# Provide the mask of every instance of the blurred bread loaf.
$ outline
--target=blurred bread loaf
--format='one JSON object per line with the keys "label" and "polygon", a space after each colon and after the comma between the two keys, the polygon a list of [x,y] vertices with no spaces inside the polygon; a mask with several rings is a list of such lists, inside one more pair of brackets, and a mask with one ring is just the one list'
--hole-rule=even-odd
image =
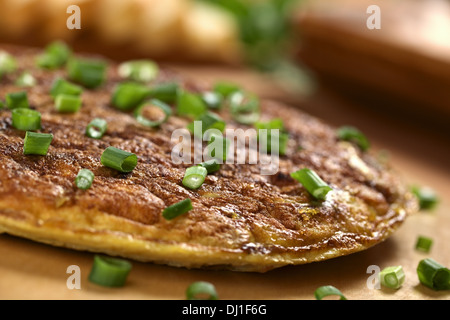
{"label": "blurred bread loaf", "polygon": [[[232,16],[216,7],[208,4],[192,0],[23,0],[0,0],[0,42],[42,46],[56,39],[63,40],[75,48],[123,57],[135,55],[163,60],[180,61],[218,62],[235,64],[242,60],[242,49],[240,45],[238,28]],[[71,13],[66,12],[69,5],[78,5],[81,11],[81,30],[69,30],[65,24]]]}

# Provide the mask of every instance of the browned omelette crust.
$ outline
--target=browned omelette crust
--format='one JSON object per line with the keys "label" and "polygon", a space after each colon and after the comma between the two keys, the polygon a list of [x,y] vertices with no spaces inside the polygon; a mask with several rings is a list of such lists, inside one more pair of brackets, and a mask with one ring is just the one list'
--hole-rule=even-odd
{"label": "browned omelette crust", "polygon": [[[0,81],[0,100],[9,92],[24,90],[13,85],[14,81],[23,70],[28,70],[37,78],[38,86],[26,89],[31,107],[42,113],[42,132],[52,133],[54,137],[47,156],[23,156],[24,132],[14,129],[11,124],[11,113],[8,109],[0,110],[0,229],[11,234],[54,245],[121,256],[138,260],[187,267],[209,267],[262,272],[289,264],[303,264],[348,254],[368,248],[387,238],[417,206],[415,199],[391,170],[351,144],[338,141],[334,128],[298,110],[270,101],[262,102],[262,120],[281,117],[290,135],[286,156],[281,157],[279,172],[272,176],[261,176],[259,165],[222,165],[221,170],[208,176],[199,190],[187,190],[181,183],[186,165],[174,165],[171,161],[171,151],[176,142],[171,141],[172,130],[186,126],[188,119],[173,116],[158,129],[143,128],[130,114],[116,110],[109,105],[113,86],[121,80],[116,73],[116,64],[110,63],[107,83],[97,90],[84,90],[82,110],[75,114],[58,114],[49,93],[52,82],[58,76],[67,77],[64,70],[44,71],[34,67],[34,57],[38,52],[31,49],[5,47],[19,60],[19,70]],[[289,173],[304,167],[312,168],[334,189],[324,202],[313,201],[302,185],[291,178]],[[109,145],[138,154],[138,164],[132,173],[122,174],[101,165],[100,156]],[[193,210],[169,222],[160,215],[164,208],[188,197],[192,199]],[[95,116],[108,120],[108,131],[100,141],[84,136],[85,127]],[[95,179],[91,189],[84,191],[76,188],[74,180],[81,167],[94,171]],[[201,90],[200,86],[178,79],[189,90]],[[157,81],[166,81],[175,77],[164,70]],[[236,122],[228,121],[227,128],[240,127]],[[230,119],[225,109],[220,115]]]}

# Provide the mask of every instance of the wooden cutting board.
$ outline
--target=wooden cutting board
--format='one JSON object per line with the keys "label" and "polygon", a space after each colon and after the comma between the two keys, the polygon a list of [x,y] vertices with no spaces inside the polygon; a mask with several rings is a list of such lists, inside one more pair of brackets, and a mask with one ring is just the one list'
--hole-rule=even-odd
{"label": "wooden cutting board", "polygon": [[[274,270],[264,274],[221,271],[190,270],[147,263],[133,262],[133,268],[124,288],[106,288],[90,283],[87,279],[93,262],[93,254],[48,246],[4,234],[0,236],[0,299],[185,299],[185,289],[192,282],[201,280],[211,282],[216,286],[220,299],[254,299],[258,300],[275,299],[314,299],[314,290],[321,285],[333,285],[340,289],[348,299],[450,299],[449,292],[437,292],[420,285],[415,271],[418,263],[422,258],[431,257],[444,265],[450,266],[450,256],[448,248],[450,237],[449,167],[441,160],[449,158],[448,143],[431,132],[416,129],[414,125],[373,113],[360,106],[341,98],[325,88],[307,98],[295,96],[283,90],[269,79],[249,71],[204,67],[174,66],[178,71],[209,81],[229,79],[240,83],[246,88],[266,97],[283,100],[324,119],[335,125],[348,124],[358,125],[371,139],[375,150],[389,149],[393,164],[407,182],[432,186],[443,199],[434,212],[421,212],[409,218],[403,226],[388,240],[366,251],[322,262]],[[397,291],[384,289],[369,289],[366,284],[369,276],[366,272],[369,265],[377,265],[381,268],[393,265],[402,265],[406,274],[406,281],[403,287]],[[68,289],[66,283],[69,276],[66,269],[72,265],[80,266],[81,273],[81,289]],[[432,251],[427,255],[414,250],[416,238],[419,234],[433,237],[434,241]]]}

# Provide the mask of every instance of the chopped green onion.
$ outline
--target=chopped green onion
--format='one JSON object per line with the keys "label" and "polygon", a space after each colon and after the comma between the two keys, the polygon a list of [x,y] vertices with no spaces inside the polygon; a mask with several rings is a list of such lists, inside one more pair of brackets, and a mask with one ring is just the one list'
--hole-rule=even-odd
{"label": "chopped green onion", "polygon": [[350,141],[356,143],[359,148],[363,151],[367,151],[370,147],[370,142],[362,132],[356,128],[351,126],[343,126],[337,129],[337,135],[340,140]]}
{"label": "chopped green onion", "polygon": [[82,94],[83,88],[75,84],[69,82],[61,78],[57,78],[53,83],[51,88],[50,93],[53,98],[56,98],[58,95],[63,94],[76,96],[80,96]]}
{"label": "chopped green onion", "polygon": [[57,58],[53,57],[50,55],[44,53],[44,54],[39,55],[36,60],[36,63],[38,67],[45,69],[55,69],[61,67],[63,64],[60,63]]}
{"label": "chopped green onion", "polygon": [[206,161],[199,164],[197,165],[204,167],[207,171],[208,174],[213,173],[219,170],[220,170],[220,165],[217,160],[218,159],[212,159],[207,161]]}
{"label": "chopped green onion", "polygon": [[434,208],[436,208],[435,207],[439,201],[437,195],[434,190],[429,187],[423,187],[413,186],[411,189],[412,193],[417,197],[419,201],[419,205],[421,210],[430,210]]}
{"label": "chopped green onion", "polygon": [[259,121],[254,124],[255,128],[259,130],[264,129],[270,130],[271,129],[275,129],[284,130],[284,124],[282,119],[278,118],[274,118],[267,122],[263,122]]}
{"label": "chopped green onion", "polygon": [[229,150],[231,142],[230,140],[221,135],[218,135],[214,134],[209,137],[209,142],[206,148],[206,154],[210,157],[216,159],[221,163],[227,159],[227,157]]}
{"label": "chopped green onion", "polygon": [[42,68],[51,69],[55,69],[63,66],[68,60],[71,54],[71,50],[64,42],[60,41],[56,41],[46,46],[44,53],[37,57],[37,65]]}
{"label": "chopped green onion", "polygon": [[82,97],[63,94],[60,94],[56,97],[55,102],[55,107],[58,112],[65,113],[73,113],[78,112],[82,104],[82,99],[80,98]]}
{"label": "chopped green onion", "polygon": [[243,113],[245,112],[239,113],[237,113],[233,114],[233,119],[237,122],[241,124],[250,125],[254,123],[258,120],[260,116],[259,112],[254,111],[256,112]]}
{"label": "chopped green onion", "polygon": [[34,76],[30,73],[28,72],[24,72],[16,79],[15,84],[16,85],[22,87],[32,87],[36,85],[36,80]]}
{"label": "chopped green onion", "polygon": [[5,74],[10,73],[16,70],[17,66],[17,64],[16,60],[13,56],[8,53],[4,51],[0,51],[0,79]]}
{"label": "chopped green onion", "polygon": [[380,281],[383,286],[393,289],[397,289],[401,287],[403,285],[405,278],[405,274],[402,267],[400,266],[393,266],[385,268],[381,271],[379,275],[380,277]]}
{"label": "chopped green onion", "polygon": [[132,264],[126,260],[115,258],[97,255],[95,255],[93,265],[88,278],[90,282],[103,286],[110,287],[122,287],[126,282],[128,275],[132,268]]}
{"label": "chopped green onion", "polygon": [[95,118],[90,122],[86,128],[85,132],[86,136],[91,137],[89,138],[99,139],[103,137],[103,136],[106,132],[107,128],[107,124],[106,120],[99,118]]}
{"label": "chopped green onion", "polygon": [[241,89],[238,85],[227,81],[218,81],[220,82],[216,82],[213,88],[213,91],[218,93],[222,95],[225,99],[226,98],[236,91],[240,91]]}
{"label": "chopped green onion", "polygon": [[178,94],[179,88],[179,87],[178,83],[174,82],[169,82],[167,83],[162,83],[153,85],[150,89],[149,97],[168,103],[172,103],[176,102]]}
{"label": "chopped green onion", "polygon": [[[195,133],[202,135],[198,138],[202,138],[204,133],[209,129],[217,129],[222,132],[224,131],[226,124],[217,114],[210,112],[206,112],[208,113],[203,114],[194,121],[187,126],[187,127],[191,132]],[[195,132],[195,121],[200,121],[202,126],[202,131],[200,132]]]}
{"label": "chopped green onion", "polygon": [[121,77],[140,82],[149,82],[155,79],[158,74],[159,70],[158,66],[155,62],[148,60],[135,60],[131,61],[127,61],[119,65],[118,72]]}
{"label": "chopped green onion", "polygon": [[416,250],[422,251],[428,253],[430,250],[433,243],[433,241],[431,238],[422,236],[418,236],[416,243],[416,247],[415,245]]}
{"label": "chopped green onion", "polygon": [[95,88],[101,85],[105,81],[106,77],[107,65],[105,61],[96,59],[80,58],[73,58],[69,60],[67,66],[68,78],[88,88]]}
{"label": "chopped green onion", "polygon": [[9,109],[22,108],[29,108],[27,93],[26,91],[22,91],[20,92],[16,92],[7,94],[6,97],[6,103]]}
{"label": "chopped green onion", "polygon": [[284,124],[282,119],[278,118],[274,118],[267,122],[263,122],[259,121],[254,124],[254,127],[259,130],[265,129],[269,130],[274,129],[279,129],[280,131],[284,130]]}
{"label": "chopped green onion", "polygon": [[[279,155],[285,155],[286,151],[287,144],[289,139],[289,135],[287,133],[281,132],[277,129],[259,129],[257,138],[263,151],[270,152],[274,150],[278,150]],[[265,132],[267,130],[266,134],[260,134]],[[277,132],[273,131],[277,130]]]}
{"label": "chopped green onion", "polygon": [[149,88],[142,84],[129,82],[125,82],[117,85],[113,93],[111,102],[113,106],[123,111],[128,111],[136,107],[141,103],[149,96],[150,92]]}
{"label": "chopped green onion", "polygon": [[275,146],[272,145],[272,139],[268,140],[271,142],[267,145],[267,149],[270,153],[274,147],[277,148],[280,155],[285,155],[286,153],[286,149],[289,139],[289,135],[286,133],[280,133],[279,135],[275,135]]}
{"label": "chopped green onion", "polygon": [[207,169],[205,167],[201,166],[194,166],[186,169],[184,177],[182,181],[182,184],[186,187],[190,189],[198,189],[203,183],[208,173]]}
{"label": "chopped green onion", "polygon": [[434,290],[450,290],[450,270],[437,262],[431,258],[427,258],[420,261],[418,265],[417,270],[418,277],[421,283],[430,288]]}
{"label": "chopped green onion", "polygon": [[[171,108],[163,102],[155,99],[151,99],[153,100],[147,101],[142,104],[134,111],[134,115],[138,122],[143,125],[149,127],[157,127],[168,120],[172,112]],[[156,120],[152,120],[153,117],[146,117],[146,111],[151,113],[154,117],[155,113],[158,118]]]}
{"label": "chopped green onion", "polygon": [[202,122],[202,128],[203,132],[204,132],[209,129],[217,129],[222,132],[224,131],[226,124],[224,120],[219,116],[216,114],[211,112],[207,112],[198,118],[198,120]]}
{"label": "chopped green onion", "polygon": [[56,57],[57,57],[62,66],[62,64],[66,63],[69,58],[71,54],[71,49],[67,44],[62,41],[57,40],[51,43],[45,48],[45,52],[50,55]]}
{"label": "chopped green onion", "polygon": [[39,155],[46,155],[48,151],[50,145],[53,138],[52,134],[41,133],[37,133],[29,131],[27,131],[25,136],[23,154],[28,155],[28,154]]}
{"label": "chopped green onion", "polygon": [[316,289],[314,293],[316,300],[321,300],[326,297],[329,296],[338,296],[340,297],[339,300],[347,300],[340,290],[333,286],[329,285],[325,286],[323,286]]}
{"label": "chopped green onion", "polygon": [[12,110],[12,123],[13,127],[19,130],[30,131],[39,130],[41,127],[41,113],[35,110],[30,109],[26,108],[17,108]]}
{"label": "chopped green onion", "polygon": [[207,91],[207,92],[202,93],[201,97],[205,104],[211,109],[220,109],[222,105],[224,99],[222,94],[218,92],[211,91]]}
{"label": "chopped green onion", "polygon": [[311,195],[315,198],[320,200],[324,200],[328,192],[333,189],[321,179],[317,174],[317,173],[312,170],[307,168],[302,169],[297,171],[293,173],[291,173],[291,177],[300,182]]}
{"label": "chopped green onion", "polygon": [[256,123],[260,117],[260,103],[259,98],[255,95],[240,91],[238,91],[231,94],[229,98],[229,102],[233,119],[239,123],[248,125]]}
{"label": "chopped green onion", "polygon": [[78,173],[76,178],[75,181],[76,187],[82,190],[86,190],[90,188],[93,182],[94,178],[94,173],[88,169],[81,169]]}
{"label": "chopped green onion", "polygon": [[232,114],[233,113],[239,113],[255,111],[255,110],[259,110],[259,103],[260,103],[258,98],[256,95],[241,91],[237,91],[232,94],[229,98],[229,102]]}
{"label": "chopped green onion", "polygon": [[218,296],[214,285],[208,282],[203,281],[199,281],[193,283],[189,285],[186,291],[186,299],[189,300],[218,300]]}
{"label": "chopped green onion", "polygon": [[127,152],[117,148],[109,146],[104,152],[101,157],[101,163],[105,166],[119,171],[125,173],[131,172],[135,168],[137,164],[137,157],[135,154]]}
{"label": "chopped green onion", "polygon": [[162,215],[166,220],[171,220],[181,215],[186,213],[192,209],[193,208],[192,204],[191,199],[187,198],[168,207],[163,210]]}
{"label": "chopped green onion", "polygon": [[199,117],[206,112],[207,108],[206,104],[203,101],[199,95],[193,93],[187,92],[179,92],[177,100],[177,111],[178,115],[183,116],[191,116],[195,118]]}

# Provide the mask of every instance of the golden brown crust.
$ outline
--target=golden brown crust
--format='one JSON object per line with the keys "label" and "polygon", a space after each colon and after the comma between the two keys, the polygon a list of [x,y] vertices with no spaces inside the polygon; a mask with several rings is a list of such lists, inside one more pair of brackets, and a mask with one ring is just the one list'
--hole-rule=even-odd
{"label": "golden brown crust", "polygon": [[[0,110],[0,229],[12,234],[55,245],[186,267],[210,267],[246,271],[265,271],[288,264],[299,264],[322,260],[366,249],[387,238],[417,206],[415,200],[391,169],[379,163],[369,154],[363,153],[350,143],[338,141],[333,128],[298,110],[269,101],[262,102],[263,119],[282,117],[291,137],[286,156],[281,157],[279,171],[273,176],[261,176],[259,165],[223,164],[220,171],[208,176],[201,188],[195,191],[186,189],[181,182],[187,164],[173,165],[170,154],[175,142],[170,140],[173,129],[185,127],[189,120],[173,116],[158,129],[147,129],[138,124],[130,114],[116,110],[109,105],[112,89],[119,80],[114,63],[110,64],[108,81],[101,89],[84,91],[81,111],[72,115],[61,115],[55,111],[49,92],[52,81],[58,76],[66,76],[64,71],[43,71],[33,67],[34,50],[6,48],[19,59],[20,67],[31,71],[38,81],[38,86],[27,89],[31,107],[42,113],[42,132],[52,133],[54,137],[47,156],[26,156],[22,154],[24,132],[12,129],[9,110]],[[302,186],[288,175],[303,166],[313,169],[334,188],[324,202],[313,201]],[[110,145],[138,154],[138,164],[132,173],[123,174],[102,166],[100,162],[101,154]],[[187,197],[192,199],[194,209],[185,215],[167,222],[160,214],[164,208]],[[88,139],[84,134],[85,127],[95,116],[108,120],[108,131],[101,140]],[[85,191],[77,189],[74,183],[75,176],[82,167],[94,171],[95,179],[91,188]],[[13,85],[13,73],[1,79],[0,96],[19,89]],[[164,81],[174,76],[165,70],[158,81]],[[198,85],[184,81],[183,85],[197,91]],[[227,127],[240,127],[235,122],[229,121]],[[225,109],[221,116],[229,119]]]}

